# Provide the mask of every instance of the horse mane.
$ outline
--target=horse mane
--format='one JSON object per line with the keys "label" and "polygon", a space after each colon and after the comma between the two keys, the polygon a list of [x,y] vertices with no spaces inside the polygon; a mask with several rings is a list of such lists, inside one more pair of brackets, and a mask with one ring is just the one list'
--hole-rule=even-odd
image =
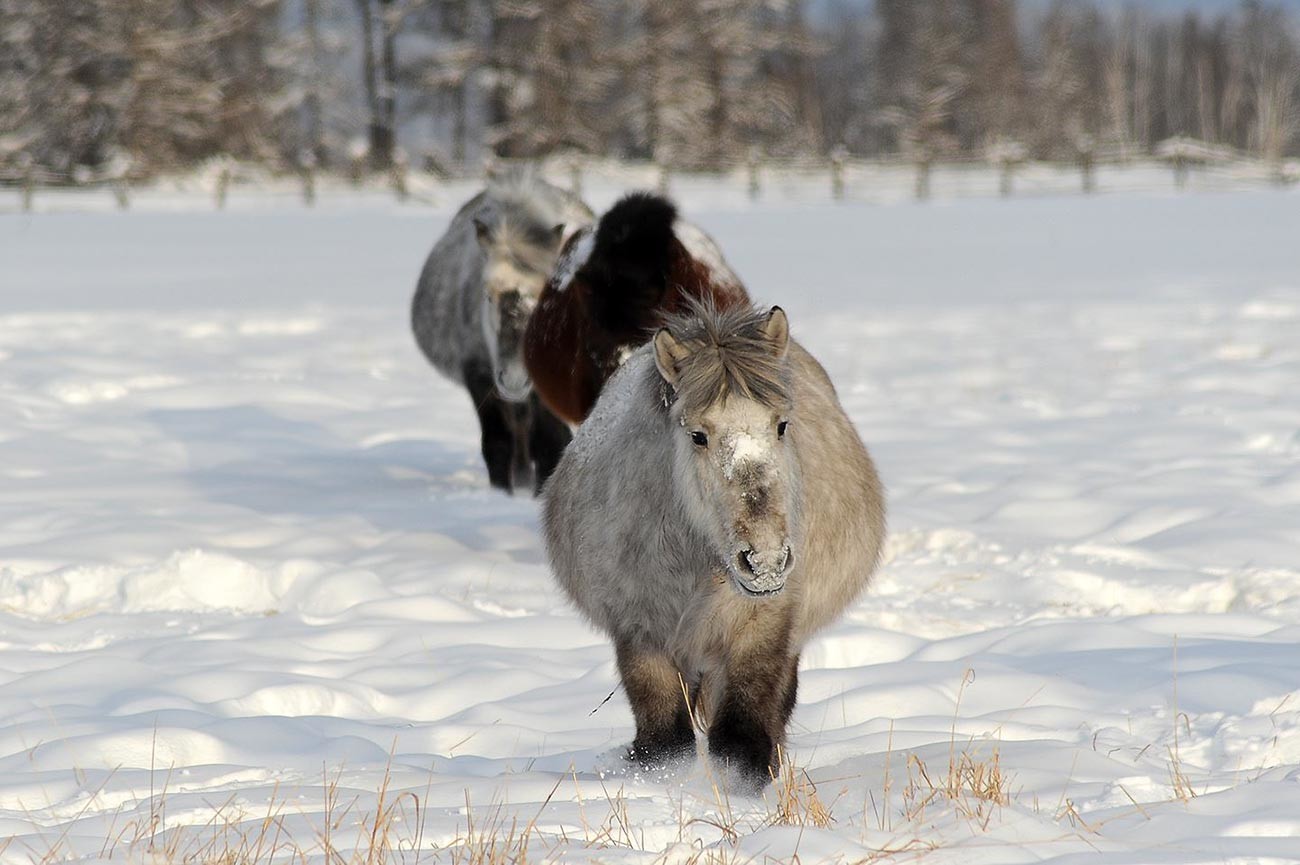
{"label": "horse mane", "polygon": [[695,414],[725,400],[733,392],[775,410],[787,410],[790,405],[790,371],[785,359],[777,354],[765,330],[771,311],[747,305],[722,309],[710,301],[687,298],[685,312],[668,317],[664,327],[690,352],[677,364],[678,376],[673,391],[687,413]]}
{"label": "horse mane", "polygon": [[606,331],[626,337],[644,337],[648,321],[653,320],[667,287],[676,240],[673,227],[677,217],[676,207],[663,196],[645,192],[634,192],[623,197],[601,217],[595,232],[592,250],[579,273],[589,287],[589,301],[592,318]]}

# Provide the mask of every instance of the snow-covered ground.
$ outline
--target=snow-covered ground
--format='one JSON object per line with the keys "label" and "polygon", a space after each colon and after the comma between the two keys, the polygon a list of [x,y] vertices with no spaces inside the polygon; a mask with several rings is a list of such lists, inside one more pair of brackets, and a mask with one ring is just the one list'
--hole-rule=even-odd
{"label": "snow-covered ground", "polygon": [[455,201],[428,208],[374,200],[307,211],[292,203],[213,213],[202,199],[186,209],[0,216],[0,862],[82,859],[265,862],[272,858],[343,861],[519,861],[555,860],[636,863],[896,860],[938,862],[1262,862],[1300,859],[1300,196],[1288,192],[1043,198],[922,205],[741,205],[684,189],[683,206],[715,235],[757,299],[787,307],[794,334],[826,364],[890,488],[892,540],[876,584],[805,653],[789,756],[802,771],[758,800],[727,796],[701,763],[683,778],[634,778],[606,770],[633,727],[617,684],[610,648],[564,605],[545,567],[535,503],[488,490],[468,398],[425,366],[406,330],[406,303],[420,264]]}

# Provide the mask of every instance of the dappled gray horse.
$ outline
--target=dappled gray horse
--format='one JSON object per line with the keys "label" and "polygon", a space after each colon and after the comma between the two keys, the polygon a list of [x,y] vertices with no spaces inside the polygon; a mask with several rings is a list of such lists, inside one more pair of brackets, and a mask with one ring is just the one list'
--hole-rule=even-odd
{"label": "dappled gray horse", "polygon": [[440,372],[467,387],[480,420],[482,452],[491,485],[508,491],[526,489],[534,493],[551,473],[570,438],[569,428],[542,405],[532,390],[522,359],[522,342],[528,319],[553,268],[564,237],[593,220],[592,213],[580,200],[530,174],[517,174],[494,181],[462,207],[433,248],[422,271],[412,305],[412,325],[419,348]]}
{"label": "dappled gray horse", "polygon": [[549,555],[558,582],[582,613],[611,637],[637,730],[627,758],[649,768],[695,754],[693,717],[707,725],[708,751],[752,789],[761,789],[777,766],[778,749],[796,701],[798,655],[811,636],[838,616],[864,587],[877,564],[885,532],[884,497],[875,468],[821,365],[790,337],[785,312],[744,307],[721,311],[698,305],[663,328],[613,376],[559,464],[545,494],[544,523]]}

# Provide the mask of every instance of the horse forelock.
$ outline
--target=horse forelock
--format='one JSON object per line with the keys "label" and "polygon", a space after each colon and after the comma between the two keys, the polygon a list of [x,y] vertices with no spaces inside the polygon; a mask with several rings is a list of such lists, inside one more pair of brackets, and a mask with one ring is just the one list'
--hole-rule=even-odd
{"label": "horse forelock", "polygon": [[665,325],[688,353],[678,364],[676,383],[672,389],[684,412],[695,415],[725,401],[733,394],[779,411],[787,410],[791,405],[789,368],[784,358],[778,355],[764,329],[769,317],[769,311],[746,306],[738,306],[725,309],[692,298],[687,300],[687,312],[667,318]]}
{"label": "horse forelock", "polygon": [[553,191],[543,187],[529,175],[512,176],[489,184],[488,191],[494,214],[494,234],[497,246],[521,264],[544,275],[548,274],[555,260],[559,239],[556,233],[557,226],[564,223],[567,217]]}
{"label": "horse forelock", "polygon": [[498,248],[509,254],[514,261],[541,275],[547,275],[555,258],[555,240],[552,228],[540,229],[537,223],[506,215],[502,217],[497,225],[496,240]]}

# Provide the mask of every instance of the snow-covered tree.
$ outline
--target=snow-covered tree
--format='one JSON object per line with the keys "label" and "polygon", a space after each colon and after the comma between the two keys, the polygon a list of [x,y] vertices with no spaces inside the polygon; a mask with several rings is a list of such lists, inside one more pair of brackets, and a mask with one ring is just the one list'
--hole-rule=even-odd
{"label": "snow-covered tree", "polygon": [[1059,2],[1052,6],[1042,26],[1039,38],[1040,55],[1033,79],[1032,138],[1036,154],[1045,157],[1068,158],[1075,152],[1077,141],[1100,136],[1103,116],[1104,88],[1101,72],[1104,56],[1101,21],[1095,9]]}
{"label": "snow-covered tree", "polygon": [[877,7],[882,23],[878,46],[880,65],[878,99],[881,107],[879,117],[884,126],[892,132],[894,147],[924,160],[940,153],[956,150],[958,143],[955,121],[959,100],[970,86],[971,76],[965,53],[970,34],[969,22],[964,11],[955,4],[936,0],[881,0]]}
{"label": "snow-covered tree", "polygon": [[1286,16],[1280,8],[1247,3],[1238,37],[1238,63],[1248,103],[1247,145],[1265,160],[1279,161],[1300,132],[1300,50]]}
{"label": "snow-covered tree", "polygon": [[286,5],[281,31],[269,54],[279,86],[270,100],[270,110],[277,119],[281,147],[286,156],[299,160],[309,157],[316,165],[327,166],[337,161],[344,149],[344,132],[357,118],[353,98],[353,90],[345,73],[348,13],[343,0],[300,0]]}
{"label": "snow-covered tree", "polygon": [[396,149],[398,73],[397,37],[406,9],[395,0],[354,0],[360,26],[361,41],[362,77],[368,114],[367,132],[369,161],[372,169],[381,170],[391,167]]}

